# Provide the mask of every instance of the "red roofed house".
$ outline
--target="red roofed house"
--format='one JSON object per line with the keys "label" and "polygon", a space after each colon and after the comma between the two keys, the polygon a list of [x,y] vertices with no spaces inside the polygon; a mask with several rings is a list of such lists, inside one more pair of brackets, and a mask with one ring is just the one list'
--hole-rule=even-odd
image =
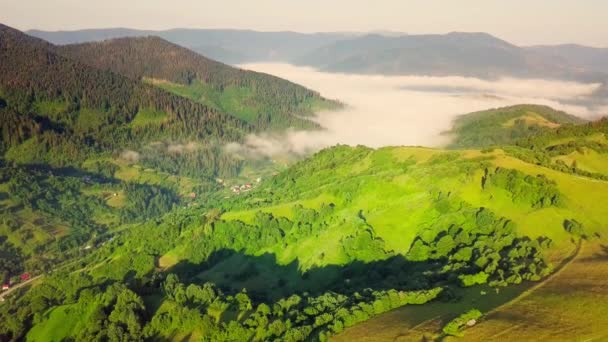
{"label": "red roofed house", "polygon": [[32,276],[28,273],[23,273],[20,277],[21,281],[28,281],[31,277]]}
{"label": "red roofed house", "polygon": [[11,286],[7,283],[6,283],[2,285],[2,290],[8,290],[10,287]]}

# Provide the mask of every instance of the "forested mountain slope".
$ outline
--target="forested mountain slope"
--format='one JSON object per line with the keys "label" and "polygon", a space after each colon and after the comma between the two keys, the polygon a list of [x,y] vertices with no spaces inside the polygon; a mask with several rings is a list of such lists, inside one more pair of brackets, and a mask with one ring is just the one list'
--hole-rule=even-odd
{"label": "forested mountain slope", "polygon": [[[236,139],[249,129],[247,123],[206,106],[129,79],[113,72],[96,69],[56,54],[54,46],[5,26],[0,26],[0,56],[3,62],[0,66],[0,95],[5,116],[21,117],[3,121],[3,124],[18,124],[28,128],[16,130],[24,135],[11,138],[13,142],[21,143],[33,137],[31,134],[41,135],[35,143],[41,145],[68,143],[73,139],[90,140],[86,146],[103,148],[109,150],[131,146],[163,138],[175,140],[193,138],[202,140],[225,139]],[[138,120],[150,116],[156,118],[137,125]],[[37,122],[39,129],[34,129],[33,122]],[[7,127],[4,132],[9,132]]]}
{"label": "forested mountain slope", "polygon": [[[246,134],[266,128],[271,125],[245,122],[212,103],[200,103],[141,81],[138,76],[122,74],[87,64],[59,53],[57,47],[3,25],[0,29],[0,165],[0,251],[3,261],[0,265],[0,281],[24,271],[37,273],[78,257],[86,246],[94,246],[129,224],[157,217],[179,205],[191,205],[195,198],[202,198],[223,188],[218,179],[238,177],[246,162],[224,151],[224,144],[241,140]],[[175,47],[184,54],[183,58],[199,65],[193,69],[169,66],[163,56],[158,58],[149,67],[178,82],[180,76],[189,73],[193,78],[203,74],[223,81],[214,83],[217,88],[230,89],[230,81],[244,89],[253,89],[246,97],[232,98],[233,106],[268,106],[263,118],[284,114],[291,119],[291,102],[283,102],[284,89],[300,106],[302,113],[309,113],[315,100],[307,102],[308,96],[326,102],[309,90],[273,77],[236,70]],[[292,121],[281,120],[282,124],[305,123],[305,118]]]}
{"label": "forested mountain slope", "polygon": [[94,43],[88,43],[58,47],[59,53],[99,69],[112,71],[138,81],[143,81],[217,109],[234,115],[256,125],[259,129],[297,127],[304,128],[314,126],[311,122],[299,117],[311,115],[317,110],[335,107],[337,104],[324,99],[317,93],[285,80],[270,75],[242,70],[208,59],[190,50],[176,45],[157,37],[145,37],[141,38],[124,38]]}
{"label": "forested mountain slope", "polygon": [[[77,257],[87,243],[93,245],[119,225],[160,215],[172,209],[179,201],[178,194],[195,189],[200,192],[216,187],[215,176],[238,173],[240,162],[221,154],[221,145],[225,142],[238,140],[253,129],[249,124],[233,116],[109,71],[99,70],[56,54],[54,46],[5,26],[0,26],[0,151],[0,247],[3,261],[0,270],[3,279],[22,271],[39,272],[59,263]],[[160,141],[170,143],[197,141],[196,145],[186,153],[170,155],[165,149],[154,148]],[[163,171],[169,164],[182,163],[181,171],[196,176],[186,188],[171,175]],[[135,161],[155,168],[145,171],[134,166]],[[132,150],[153,149],[144,156]],[[139,181],[138,174],[146,174],[145,181]]]}

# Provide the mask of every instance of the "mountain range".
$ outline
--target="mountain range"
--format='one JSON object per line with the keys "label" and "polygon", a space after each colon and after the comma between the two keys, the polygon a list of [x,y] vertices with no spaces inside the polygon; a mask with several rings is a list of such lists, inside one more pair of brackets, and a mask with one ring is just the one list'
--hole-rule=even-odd
{"label": "mountain range", "polygon": [[29,30],[28,34],[44,39],[55,44],[63,45],[127,37],[157,36],[217,60],[231,64],[261,61],[280,61],[291,60],[309,51],[329,43],[354,35],[347,33],[328,33],[308,34],[293,32],[260,32],[248,30],[182,29],[175,29],[162,31],[129,29],[125,28],[114,28],[110,29],[95,29],[72,31],[60,31],[52,32],[36,30]]}
{"label": "mountain range", "polygon": [[315,67],[325,71],[367,74],[402,75],[456,75],[488,78],[504,76],[523,77],[533,77],[602,82],[607,79],[608,69],[606,64],[608,49],[587,47],[573,44],[567,45],[521,47],[485,33],[452,32],[447,34],[419,35],[371,33],[321,33],[309,34],[290,32],[265,32],[230,30],[179,29],[164,31],[150,31],[126,29],[101,29],[91,30],[47,32],[43,31],[28,31],[33,35],[58,44],[78,43],[86,41],[97,41],[115,37],[156,35],[226,63],[271,62],[284,62]]}

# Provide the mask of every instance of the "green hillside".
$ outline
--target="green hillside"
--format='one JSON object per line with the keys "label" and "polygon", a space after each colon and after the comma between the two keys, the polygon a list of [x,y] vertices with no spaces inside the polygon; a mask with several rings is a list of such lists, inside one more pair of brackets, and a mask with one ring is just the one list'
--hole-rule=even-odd
{"label": "green hillside", "polygon": [[[603,208],[608,192],[608,183],[533,164],[516,157],[513,152],[526,153],[524,147],[483,152],[474,150],[452,151],[403,147],[374,149],[339,146],[321,152],[269,180],[248,195],[208,202],[205,208],[176,210],[161,220],[131,227],[88,256],[85,268],[78,272],[56,272],[14,303],[22,306],[38,297],[64,306],[41,305],[35,329],[29,332],[28,339],[39,340],[61,320],[75,321],[74,325],[55,331],[57,340],[69,337],[85,339],[120,332],[124,336],[167,339],[180,339],[190,336],[220,340],[250,339],[323,340],[369,318],[404,305],[422,304],[436,297],[437,303],[456,301],[481,290],[497,305],[546,277],[572,254],[579,238],[595,241],[606,234],[607,213]],[[4,315],[23,334],[29,325]],[[86,287],[88,295],[70,295],[70,291]],[[83,313],[95,305],[100,311],[92,315]],[[93,321],[100,322],[98,328],[90,328]],[[63,289],[48,293],[49,288]]]}
{"label": "green hillside", "polygon": [[94,43],[87,43],[57,47],[58,53],[99,69],[109,70],[136,80],[157,86],[174,94],[182,96],[221,111],[226,112],[255,125],[260,129],[278,129],[290,127],[305,128],[317,127],[314,123],[301,117],[313,115],[316,110],[338,108],[338,103],[324,99],[317,93],[303,87],[270,75],[238,69],[206,58],[192,51],[157,37],[145,37],[141,38],[123,38]]}
{"label": "green hillside", "polygon": [[446,133],[454,138],[449,147],[458,148],[485,147],[489,146],[510,144],[519,139],[536,135],[544,131],[556,129],[563,125],[574,124],[582,124],[584,120],[546,106],[532,105],[518,105],[514,106],[486,110],[460,116],[454,121],[452,130]]}

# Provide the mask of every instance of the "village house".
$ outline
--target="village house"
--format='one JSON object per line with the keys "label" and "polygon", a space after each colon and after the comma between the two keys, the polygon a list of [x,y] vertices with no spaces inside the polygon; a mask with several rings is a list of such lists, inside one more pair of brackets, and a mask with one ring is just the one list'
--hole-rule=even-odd
{"label": "village house", "polygon": [[2,285],[2,290],[6,290],[10,289],[10,284],[8,283],[6,283]]}

